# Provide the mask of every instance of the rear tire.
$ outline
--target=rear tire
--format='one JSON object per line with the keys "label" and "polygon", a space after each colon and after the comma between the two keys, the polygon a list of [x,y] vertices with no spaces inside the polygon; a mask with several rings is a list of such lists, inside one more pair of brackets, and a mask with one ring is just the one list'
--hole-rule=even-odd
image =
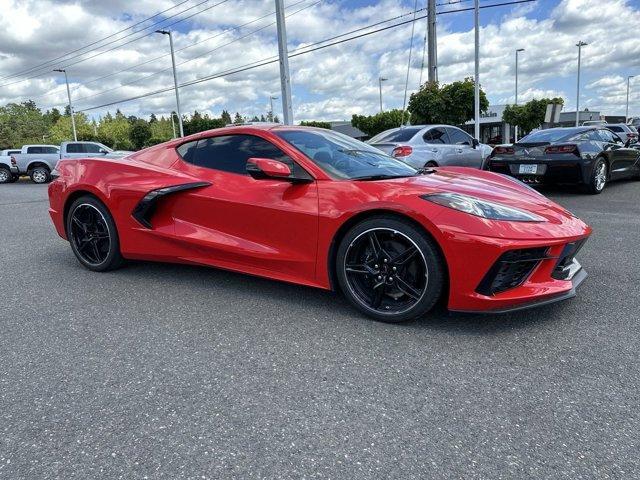
{"label": "rear tire", "polygon": [[9,169],[5,167],[0,167],[0,184],[9,183],[11,183],[13,176],[13,175]]}
{"label": "rear tire", "polygon": [[592,173],[591,172],[590,180],[586,187],[587,192],[591,194],[599,194],[603,191],[606,186],[608,178],[608,170],[606,161],[600,157],[596,159]]}
{"label": "rear tire", "polygon": [[65,219],[66,231],[72,250],[81,264],[90,270],[100,272],[116,269],[120,267],[124,262],[120,249],[118,232],[112,216],[105,205],[96,198],[88,195],[81,197],[74,201],[68,211],[67,218]]}
{"label": "rear tire", "polygon": [[402,322],[420,317],[427,313],[439,299],[443,290],[445,275],[445,267],[438,248],[434,241],[427,235],[408,221],[389,215],[381,215],[362,221],[350,229],[340,243],[336,256],[335,271],[340,288],[347,299],[355,308],[375,320],[392,323]]}
{"label": "rear tire", "polygon": [[438,164],[434,161],[428,161],[425,165],[426,168],[429,168],[438,167]]}
{"label": "rear tire", "polygon": [[48,183],[51,179],[50,171],[47,167],[41,166],[37,166],[29,171],[29,175],[32,181],[37,184],[43,184]]}

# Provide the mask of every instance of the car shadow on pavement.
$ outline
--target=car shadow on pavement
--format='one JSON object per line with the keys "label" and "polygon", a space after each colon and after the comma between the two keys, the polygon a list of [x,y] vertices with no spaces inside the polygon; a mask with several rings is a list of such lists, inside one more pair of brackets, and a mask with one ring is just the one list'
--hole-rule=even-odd
{"label": "car shadow on pavement", "polygon": [[[367,323],[372,321],[353,308],[339,293],[203,266],[135,261],[131,261],[122,269],[106,275],[127,275],[129,282],[154,282],[156,290],[163,291],[167,288],[175,288],[176,283],[183,291],[191,289],[198,291],[214,289],[218,297],[239,299],[239,302],[228,302],[230,307],[238,310],[238,314],[245,314],[247,306],[239,295],[246,295],[250,292],[252,305],[265,306],[261,311],[265,316],[276,315],[288,304],[296,305],[298,309],[302,303],[312,318],[317,318],[320,313],[325,320],[359,322]],[[509,314],[466,314],[448,311],[444,305],[444,301],[440,301],[430,313],[422,318],[399,324],[387,324],[390,328],[411,329],[424,331],[433,329],[466,335],[490,335],[525,328],[530,328],[551,321],[556,321],[563,316],[563,303]]]}

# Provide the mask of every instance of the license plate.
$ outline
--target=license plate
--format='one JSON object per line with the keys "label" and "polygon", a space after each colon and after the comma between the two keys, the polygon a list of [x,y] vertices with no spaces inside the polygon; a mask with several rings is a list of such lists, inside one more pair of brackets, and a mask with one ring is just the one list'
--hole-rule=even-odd
{"label": "license plate", "polygon": [[537,170],[538,165],[536,164],[521,164],[519,167],[519,174],[537,174]]}

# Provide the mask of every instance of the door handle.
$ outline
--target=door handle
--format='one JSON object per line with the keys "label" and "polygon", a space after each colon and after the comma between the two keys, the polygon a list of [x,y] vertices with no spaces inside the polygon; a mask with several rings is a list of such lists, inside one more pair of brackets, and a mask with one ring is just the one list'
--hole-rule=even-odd
{"label": "door handle", "polygon": [[457,153],[463,153],[463,150],[461,149],[457,149]]}

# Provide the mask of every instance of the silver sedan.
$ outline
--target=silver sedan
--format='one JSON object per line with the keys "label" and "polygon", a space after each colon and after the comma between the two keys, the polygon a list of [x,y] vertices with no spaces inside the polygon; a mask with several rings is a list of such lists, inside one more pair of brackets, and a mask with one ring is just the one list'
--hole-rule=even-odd
{"label": "silver sedan", "polygon": [[457,127],[446,125],[424,125],[422,126],[408,126],[387,130],[371,138],[367,143],[407,163],[416,168],[421,168],[425,166],[462,166],[481,169],[486,159],[490,154],[492,150],[490,146],[480,143],[465,132]]}

